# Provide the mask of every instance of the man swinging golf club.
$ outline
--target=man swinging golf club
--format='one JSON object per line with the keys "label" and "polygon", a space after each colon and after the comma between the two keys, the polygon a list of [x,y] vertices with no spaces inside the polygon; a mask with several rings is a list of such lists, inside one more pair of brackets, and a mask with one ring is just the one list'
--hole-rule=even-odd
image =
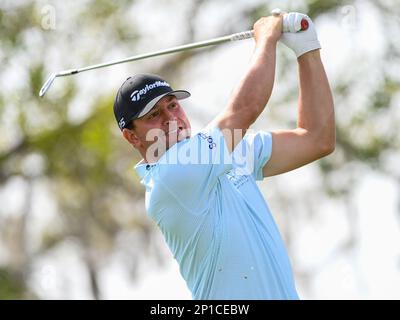
{"label": "man swinging golf club", "polygon": [[[173,90],[165,80],[155,75],[141,74],[128,78],[120,88],[115,99],[114,110],[115,116],[124,138],[139,151],[143,159],[135,167],[146,189],[146,210],[160,228],[170,249],[180,266],[180,271],[195,299],[298,299],[290,262],[282,239],[266,202],[256,184],[256,180],[290,171],[330,154],[335,148],[335,127],[333,101],[329,85],[319,53],[320,45],[313,23],[308,16],[298,13],[276,13],[271,16],[261,18],[254,25],[255,50],[250,65],[223,111],[201,132],[192,136],[190,132],[190,122],[178,101],[191,95],[185,90]],[[276,59],[276,47],[279,40],[293,50],[297,56],[299,75],[299,95],[297,128],[291,130],[261,131],[251,135],[245,133],[263,111],[269,99],[273,88]],[[307,31],[293,32],[304,18],[308,21]]]}

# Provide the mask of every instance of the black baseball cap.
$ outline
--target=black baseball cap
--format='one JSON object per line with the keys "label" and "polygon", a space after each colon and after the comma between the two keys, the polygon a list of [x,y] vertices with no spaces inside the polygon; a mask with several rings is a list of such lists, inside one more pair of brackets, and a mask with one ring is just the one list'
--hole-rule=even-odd
{"label": "black baseball cap", "polygon": [[156,105],[159,100],[168,95],[174,95],[178,100],[190,97],[190,92],[183,90],[173,90],[169,84],[165,80],[158,76],[153,74],[137,74],[126,79],[126,80],[119,89],[116,96],[114,104],[114,114],[119,127],[122,130],[130,126],[132,120],[142,117],[146,114]]}

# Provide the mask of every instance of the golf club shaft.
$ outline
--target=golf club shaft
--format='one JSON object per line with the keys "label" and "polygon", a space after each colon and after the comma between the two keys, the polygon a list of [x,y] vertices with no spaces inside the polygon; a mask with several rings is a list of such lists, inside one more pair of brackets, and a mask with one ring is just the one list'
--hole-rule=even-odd
{"label": "golf club shaft", "polygon": [[76,69],[71,69],[58,72],[51,75],[44,84],[39,92],[39,96],[43,97],[54,81],[56,77],[67,76],[91,70],[110,66],[114,65],[148,58],[193,49],[224,43],[224,42],[241,40],[251,38],[253,37],[253,31],[246,31],[208,40],[197,42],[190,44],[174,47],[167,49],[133,56],[123,59],[115,60],[108,62],[89,66]]}
{"label": "golf club shaft", "polygon": [[[235,41],[247,39],[254,37],[254,30],[250,30],[246,31],[212,39],[179,46],[174,47],[163,50],[132,56],[124,59],[120,59],[76,69],[72,69],[61,71],[57,73],[53,73],[47,80],[42,87],[39,93],[39,97],[43,97],[54,81],[56,77],[68,76],[90,70],[102,68],[114,65],[158,56],[168,54],[179,52],[187,50],[200,48],[212,45],[215,45],[231,41]],[[308,23],[306,19],[303,19],[300,31],[301,30],[306,30],[308,27]]]}
{"label": "golf club shaft", "polygon": [[234,41],[252,38],[253,36],[253,31],[244,31],[246,32],[237,33],[230,35],[212,39],[174,47],[163,50],[156,51],[144,54],[135,55],[124,59],[120,59],[99,64],[89,66],[77,69],[72,69],[59,72],[56,76],[65,76],[82,72],[114,65],[129,62],[167,54],[175,53],[192,49],[200,48],[212,45],[215,45],[230,41]]}

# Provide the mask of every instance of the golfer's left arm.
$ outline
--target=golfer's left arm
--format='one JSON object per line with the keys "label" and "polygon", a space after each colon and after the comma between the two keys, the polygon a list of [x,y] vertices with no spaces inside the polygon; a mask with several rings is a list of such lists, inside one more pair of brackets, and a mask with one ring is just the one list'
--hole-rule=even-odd
{"label": "golfer's left arm", "polygon": [[297,128],[292,130],[272,131],[272,151],[270,159],[263,167],[263,176],[265,177],[279,174],[293,170],[323,157],[333,152],[335,148],[335,127],[334,104],[330,88],[323,64],[321,60],[319,50],[314,50],[301,55],[298,59],[299,81],[299,95]]}

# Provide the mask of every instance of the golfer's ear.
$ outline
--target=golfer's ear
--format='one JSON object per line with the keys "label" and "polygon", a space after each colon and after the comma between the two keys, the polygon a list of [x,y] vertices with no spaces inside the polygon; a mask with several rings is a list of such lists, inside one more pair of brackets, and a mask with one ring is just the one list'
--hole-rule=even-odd
{"label": "golfer's ear", "polygon": [[124,128],[122,132],[124,138],[131,144],[135,147],[138,147],[140,144],[140,140],[134,132],[135,131],[125,128]]}

